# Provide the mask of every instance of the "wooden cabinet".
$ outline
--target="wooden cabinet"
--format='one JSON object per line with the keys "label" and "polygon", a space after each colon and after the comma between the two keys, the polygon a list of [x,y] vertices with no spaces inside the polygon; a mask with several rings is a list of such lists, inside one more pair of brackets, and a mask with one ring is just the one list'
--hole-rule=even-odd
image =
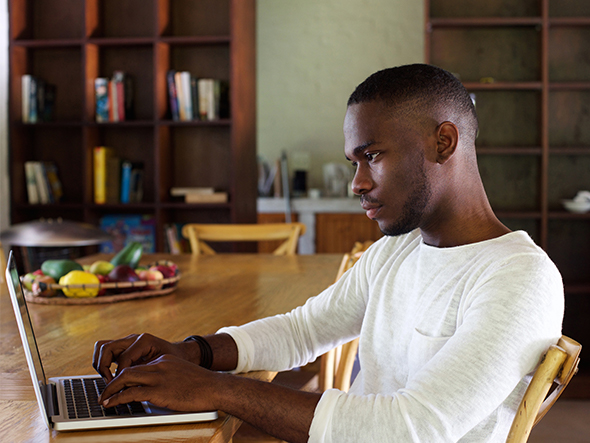
{"label": "wooden cabinet", "polygon": [[[492,205],[501,220],[512,229],[525,229],[549,254],[563,274],[566,294],[566,310],[563,332],[584,344],[590,343],[590,331],[587,327],[587,318],[590,314],[590,213],[572,214],[563,209],[561,199],[572,199],[579,190],[590,190],[590,44],[590,3],[585,0],[525,0],[517,2],[506,0],[426,0],[426,61],[456,74],[474,96],[480,121],[480,132],[476,142],[481,175]],[[585,387],[581,390],[570,389],[565,393],[590,397],[590,365],[582,362],[580,373],[573,381]]]}
{"label": "wooden cabinet", "polygon": [[[149,214],[156,219],[156,250],[164,250],[164,224],[174,222],[256,222],[255,72],[255,0],[9,0],[10,31],[10,157],[12,222],[16,223],[45,217],[84,221],[95,224],[106,214]],[[166,74],[170,70],[188,70],[195,76],[220,79],[230,83],[230,116],[221,120],[177,122],[171,119],[168,104]],[[95,204],[93,189],[93,147],[101,145],[113,147],[119,156],[145,164],[144,200],[131,204]],[[134,77],[134,120],[114,123],[95,123],[95,77],[110,77],[116,69],[124,71]],[[57,164],[64,194],[62,201],[55,204],[28,204],[23,163],[33,161],[53,161]],[[56,86],[55,111],[52,121],[29,124],[22,122],[21,77],[26,74],[37,76]],[[229,194],[228,204],[189,204],[175,201],[170,195],[170,187],[214,187]]]}

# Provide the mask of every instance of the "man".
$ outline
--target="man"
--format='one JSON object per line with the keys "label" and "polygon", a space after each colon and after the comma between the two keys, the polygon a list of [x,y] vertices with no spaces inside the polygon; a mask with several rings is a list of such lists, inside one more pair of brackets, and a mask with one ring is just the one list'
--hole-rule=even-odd
{"label": "man", "polygon": [[[282,439],[295,442],[411,442],[504,442],[526,384],[526,375],[533,371],[543,352],[562,335],[563,293],[561,278],[555,266],[524,232],[512,232],[496,218],[487,200],[476,163],[475,143],[478,127],[474,106],[462,84],[446,71],[427,65],[410,65],[376,72],[361,84],[350,97],[344,123],[345,153],[356,169],[352,187],[368,214],[386,235],[365,252],[356,265],[333,286],[290,313],[236,327],[221,329],[218,334],[174,344],[145,334],[96,344],[94,366],[110,383],[100,399],[112,405],[133,400],[146,400],[178,410],[224,410]],[[360,335],[360,372],[348,394],[333,389],[323,394],[303,393],[198,367],[203,363],[216,371],[282,370],[305,364],[335,346]],[[109,369],[112,362],[118,363],[118,375],[113,379]]]}

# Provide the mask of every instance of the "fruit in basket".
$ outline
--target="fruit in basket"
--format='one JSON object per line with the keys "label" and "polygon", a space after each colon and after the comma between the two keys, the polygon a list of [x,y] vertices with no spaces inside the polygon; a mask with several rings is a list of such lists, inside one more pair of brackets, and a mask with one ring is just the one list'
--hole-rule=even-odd
{"label": "fruit in basket", "polygon": [[[167,265],[159,264],[157,265],[152,266],[148,269],[151,271],[157,271],[161,272],[165,280],[166,279],[176,276],[176,270],[172,267]],[[174,286],[174,283],[169,283],[164,286],[164,288],[168,288]]]}
{"label": "fruit in basket", "polygon": [[[60,278],[59,283],[60,285],[65,286],[62,290],[64,294],[68,297],[74,298],[95,297],[98,295],[99,291],[98,285],[100,282],[97,276],[88,272],[80,270],[73,270]],[[71,287],[71,285],[91,285],[87,287]]]}
{"label": "fruit in basket", "polygon": [[139,281],[139,277],[133,268],[129,265],[125,264],[121,264],[114,267],[111,271],[107,276],[110,282],[132,282]]}
{"label": "fruit in basket", "polygon": [[38,276],[37,277],[32,284],[31,289],[33,293],[37,296],[44,297],[50,297],[54,296],[56,291],[48,287],[48,285],[57,283],[51,276]]}
{"label": "fruit in basket", "polygon": [[61,277],[67,274],[71,271],[76,270],[83,271],[83,267],[75,261],[67,259],[53,259],[51,260],[47,260],[42,263],[41,268],[44,275],[48,275],[52,277],[55,281],[59,281]]}
{"label": "fruit in basket", "polygon": [[99,275],[104,275],[102,276],[108,275],[111,270],[116,266],[111,263],[111,262],[104,260],[97,260],[91,264],[88,270],[88,272]]}
{"label": "fruit in basket", "polygon": [[[109,281],[107,276],[99,274],[94,274],[96,275],[98,279],[100,284],[104,283],[108,283],[108,281]],[[106,288],[100,288],[98,293],[97,296],[101,296],[106,294],[107,290]]]}
{"label": "fruit in basket", "polygon": [[30,291],[32,291],[32,286],[34,282],[37,277],[35,274],[31,273],[26,273],[22,278],[22,283],[25,288]]}
{"label": "fruit in basket", "polygon": [[128,265],[132,268],[135,269],[138,265],[142,255],[143,247],[141,243],[137,242],[132,242],[128,244],[109,261],[115,266],[122,265]]}
{"label": "fruit in basket", "polygon": [[174,277],[175,273],[175,270],[171,267],[167,265],[166,265],[158,264],[160,265],[155,265],[150,267],[149,270],[152,271],[157,271],[161,272],[164,277],[165,278],[169,278]]}
{"label": "fruit in basket", "polygon": [[[156,270],[142,270],[138,272],[138,277],[143,281],[147,281],[148,285],[144,288],[151,290],[158,290],[162,288],[162,283],[156,283],[164,279],[163,275],[160,271]],[[148,282],[156,282],[150,284]]]}
{"label": "fruit in basket", "polygon": [[[112,271],[107,275],[109,282],[136,282],[140,280],[137,274],[133,268],[130,265],[122,264],[114,267]],[[116,292],[120,293],[133,292],[139,289],[132,287],[126,287],[124,288],[116,288]]]}

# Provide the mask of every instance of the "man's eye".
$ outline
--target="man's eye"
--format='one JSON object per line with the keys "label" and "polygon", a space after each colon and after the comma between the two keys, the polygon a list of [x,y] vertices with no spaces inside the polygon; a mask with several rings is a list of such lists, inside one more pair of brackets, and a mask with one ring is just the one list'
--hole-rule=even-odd
{"label": "man's eye", "polygon": [[367,153],[365,154],[368,160],[369,161],[373,161],[379,154],[380,153]]}

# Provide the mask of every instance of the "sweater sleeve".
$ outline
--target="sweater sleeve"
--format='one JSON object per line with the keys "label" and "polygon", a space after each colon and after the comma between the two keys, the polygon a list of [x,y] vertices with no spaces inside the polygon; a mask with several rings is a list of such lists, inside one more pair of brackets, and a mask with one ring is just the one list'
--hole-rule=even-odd
{"label": "sweater sleeve", "polygon": [[430,337],[416,331],[411,345],[423,350],[433,346],[440,349],[407,380],[404,387],[394,392],[382,392],[365,395],[346,394],[336,391],[326,391],[317,406],[310,431],[310,442],[408,442],[505,441],[507,430],[527,383],[526,375],[534,369],[544,351],[560,337],[563,311],[563,291],[559,272],[549,260],[537,257],[504,264],[480,280],[460,306],[460,323],[452,337]]}
{"label": "sweater sleeve", "polygon": [[238,367],[232,372],[237,373],[259,370],[282,371],[305,365],[336,346],[351,340],[359,335],[365,309],[366,282],[353,276],[357,270],[354,268],[346,273],[340,280],[317,296],[311,298],[303,305],[288,313],[254,321],[238,327],[227,327],[220,329],[217,333],[226,333],[232,336],[238,347]]}

